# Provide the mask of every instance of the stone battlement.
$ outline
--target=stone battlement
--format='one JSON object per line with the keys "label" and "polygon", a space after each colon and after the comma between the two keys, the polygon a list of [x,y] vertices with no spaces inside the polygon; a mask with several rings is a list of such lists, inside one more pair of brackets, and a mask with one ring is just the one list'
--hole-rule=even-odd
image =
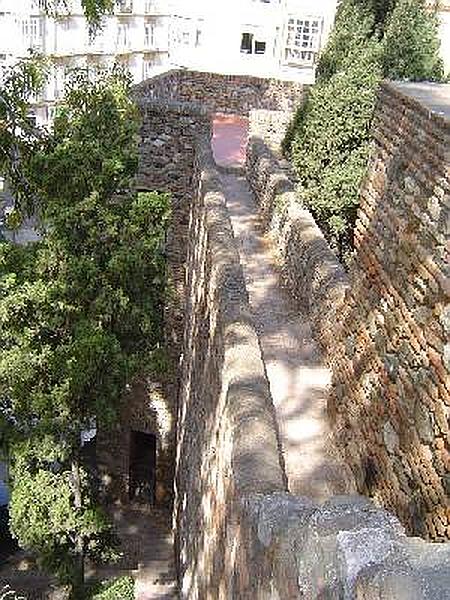
{"label": "stone battlement", "polygon": [[[175,356],[182,356],[174,392],[179,389],[177,441],[175,516],[178,568],[182,598],[235,598],[252,600],[277,595],[280,599],[332,597],[368,600],[445,598],[449,588],[450,544],[435,545],[406,535],[403,525],[384,509],[359,496],[335,496],[321,505],[286,492],[286,481],[278,431],[263,358],[228,212],[222,181],[211,154],[209,113],[217,110],[214,100],[203,102],[203,108],[180,105],[174,97],[166,99],[148,96],[140,101],[143,115],[141,185],[174,192],[174,223],[168,245],[171,269],[175,268],[176,294],[169,310],[170,344]],[[274,155],[280,112],[278,104],[274,115],[249,112],[253,137],[248,148],[247,174],[261,208],[262,217],[277,242],[288,285],[302,307],[307,309],[334,373],[334,395],[329,407],[336,426],[336,437],[346,449],[340,434],[346,430],[357,446],[347,457],[361,483],[362,457],[372,443],[385,481],[378,484],[376,499],[395,509],[407,527],[410,523],[394,503],[403,463],[409,466],[408,475],[426,497],[434,483],[426,480],[423,464],[414,462],[415,450],[403,457],[404,439],[395,416],[397,412],[384,390],[392,391],[389,370],[374,370],[372,378],[379,377],[379,395],[370,402],[357,392],[366,380],[358,369],[359,343],[372,353],[378,346],[367,341],[373,333],[371,301],[376,288],[370,282],[355,288],[354,272],[345,273],[309,214],[297,203],[296,190],[278,156]],[[356,338],[353,352],[347,327],[364,327],[364,335]],[[385,329],[386,345],[397,340],[391,330]],[[383,426],[389,421],[395,434],[385,437]],[[418,450],[435,448],[432,441],[419,443]],[[395,178],[404,172],[404,167],[387,171]],[[348,386],[338,401],[336,393],[340,386]],[[356,305],[349,302],[356,289],[359,295]],[[406,110],[396,100],[397,122],[401,111]],[[377,354],[367,364],[380,364]],[[402,136],[399,130],[395,137],[400,147]],[[358,307],[349,320],[350,306]],[[398,441],[393,454],[391,440]],[[159,95],[168,81],[160,84]]]}

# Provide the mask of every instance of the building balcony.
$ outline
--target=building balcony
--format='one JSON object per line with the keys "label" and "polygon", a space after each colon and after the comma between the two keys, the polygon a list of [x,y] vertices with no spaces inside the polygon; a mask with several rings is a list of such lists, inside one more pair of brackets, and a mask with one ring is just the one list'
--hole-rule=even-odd
{"label": "building balcony", "polygon": [[115,13],[118,15],[131,15],[133,12],[133,1],[131,0],[116,0],[115,7]]}
{"label": "building balcony", "polygon": [[145,0],[144,9],[146,15],[156,16],[169,15],[168,3],[167,1],[159,0]]}
{"label": "building balcony", "polygon": [[294,67],[314,66],[316,62],[317,58],[317,52],[312,50],[308,50],[292,49],[290,48],[285,50],[285,55],[283,63],[283,66]]}

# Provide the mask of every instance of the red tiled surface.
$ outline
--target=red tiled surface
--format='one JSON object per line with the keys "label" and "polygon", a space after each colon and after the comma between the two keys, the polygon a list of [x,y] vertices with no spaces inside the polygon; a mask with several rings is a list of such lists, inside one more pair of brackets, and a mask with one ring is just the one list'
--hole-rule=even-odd
{"label": "red tiled surface", "polygon": [[239,166],[244,164],[245,160],[245,154],[248,136],[248,118],[236,115],[232,115],[216,114],[213,120],[213,132],[212,147],[215,160],[218,165],[223,166]]}

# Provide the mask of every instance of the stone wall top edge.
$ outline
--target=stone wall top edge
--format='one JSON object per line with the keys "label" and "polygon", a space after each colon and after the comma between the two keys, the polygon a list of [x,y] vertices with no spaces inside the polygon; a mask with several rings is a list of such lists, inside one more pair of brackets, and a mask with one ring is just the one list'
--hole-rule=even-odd
{"label": "stone wall top edge", "polygon": [[199,104],[194,102],[179,102],[171,99],[149,98],[137,98],[136,103],[139,108],[151,110],[153,112],[159,112],[163,113],[167,112],[171,112],[175,114],[179,114],[192,115],[206,118],[210,118],[212,115],[211,111]]}
{"label": "stone wall top edge", "polygon": [[173,75],[179,72],[181,70],[173,68],[148,78],[134,85],[134,89],[139,89],[145,87],[148,82],[156,82],[164,79],[171,75]]}
{"label": "stone wall top edge", "polygon": [[295,81],[261,76],[256,76],[244,74],[226,74],[209,71],[201,71],[185,69],[177,69],[175,68],[146,79],[135,86],[136,89],[140,89],[146,87],[149,83],[161,81],[170,76],[177,76],[181,78],[195,77],[220,78],[227,81],[236,81],[262,83],[269,82],[288,84],[292,86],[301,88],[308,87],[307,85]]}
{"label": "stone wall top edge", "polygon": [[[406,535],[403,527],[395,516],[365,497],[357,495],[332,496],[322,504],[315,504],[309,497],[292,495],[288,493],[248,494],[241,501],[242,521],[251,527],[253,538],[260,547],[283,547],[284,542],[296,539],[296,573],[303,597],[310,599],[319,597],[320,587],[318,583],[328,579],[327,591],[334,597],[342,597],[342,589],[346,589],[345,598],[376,598],[386,600],[399,600],[406,597],[417,600],[443,600],[448,597],[448,563],[450,556],[450,543],[435,544]],[[406,586],[377,585],[377,579],[405,576]],[[354,595],[356,588],[360,593]]]}
{"label": "stone wall top edge", "polygon": [[411,95],[406,94],[396,87],[396,83],[392,81],[386,80],[381,83],[378,94],[380,100],[385,93],[406,106],[415,110],[422,116],[430,120],[440,129],[446,134],[450,134],[450,117],[444,114],[442,114],[425,105],[421,100]]}
{"label": "stone wall top edge", "polygon": [[291,178],[279,165],[278,160],[262,138],[254,135],[249,138],[249,147],[255,149],[257,154],[260,159],[264,159],[268,161],[267,171],[269,174],[269,178],[274,177],[282,178],[288,184],[284,190],[290,192],[291,196],[290,200],[291,204],[297,208],[296,213],[301,213],[304,221],[309,221],[313,226],[316,233],[315,238],[322,240],[326,255],[321,254],[322,260],[327,259],[328,264],[333,264],[335,269],[336,274],[346,285],[350,285],[350,280],[347,272],[326,239],[322,231],[311,212],[300,200],[298,187]]}
{"label": "stone wall top edge", "polygon": [[[243,353],[242,360],[243,368],[235,367],[228,389],[228,412],[234,424],[233,474],[235,489],[241,497],[250,491],[262,493],[284,491],[286,475],[283,469],[278,443],[278,436],[269,386],[266,376],[256,328],[248,299],[248,294],[237,245],[233,232],[220,175],[214,160],[209,140],[204,136],[198,139],[197,146],[199,169],[206,181],[201,193],[205,199],[206,221],[208,230],[208,247],[215,247],[212,256],[213,269],[217,259],[221,262],[221,266],[227,273],[226,283],[216,291],[221,309],[221,316],[225,337],[231,339],[225,344],[233,346],[236,335],[233,328],[238,328],[242,335],[240,345],[246,340],[241,349],[234,348],[233,352]],[[263,451],[249,445],[248,433],[249,419],[253,422],[258,421],[258,427],[266,432]],[[249,366],[252,373],[253,386],[248,384]],[[235,401],[238,396],[240,401]],[[224,258],[227,264],[223,264]]]}
{"label": "stone wall top edge", "polygon": [[304,87],[304,85],[298,82],[270,77],[249,75],[245,74],[227,74],[208,71],[186,70],[180,69],[175,71],[184,77],[199,76],[206,76],[212,78],[221,78],[225,80],[232,81],[240,80],[244,82],[254,81],[255,82],[266,82],[270,81],[280,83],[286,83],[298,87]]}

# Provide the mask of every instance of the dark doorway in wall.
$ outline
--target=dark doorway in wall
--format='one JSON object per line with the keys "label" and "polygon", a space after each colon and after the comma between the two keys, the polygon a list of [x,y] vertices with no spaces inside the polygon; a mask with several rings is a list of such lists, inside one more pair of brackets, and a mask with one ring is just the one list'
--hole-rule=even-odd
{"label": "dark doorway in wall", "polygon": [[156,435],[136,431],[131,431],[130,442],[129,496],[131,501],[154,504],[155,500],[156,472]]}

